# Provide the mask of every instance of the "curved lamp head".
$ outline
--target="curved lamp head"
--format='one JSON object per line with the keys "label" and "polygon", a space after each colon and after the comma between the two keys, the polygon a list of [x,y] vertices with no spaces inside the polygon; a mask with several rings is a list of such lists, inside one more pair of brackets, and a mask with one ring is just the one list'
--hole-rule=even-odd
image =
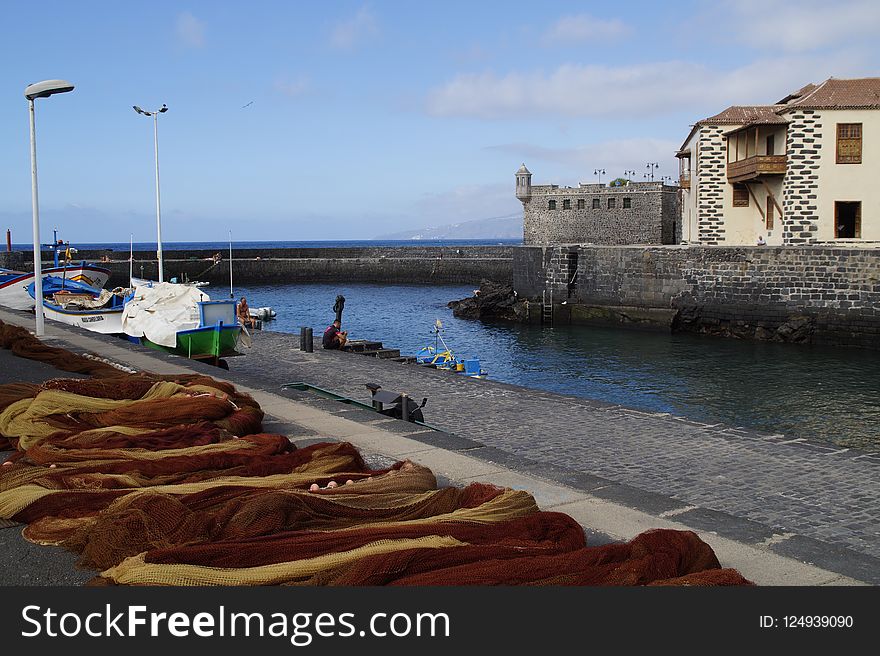
{"label": "curved lamp head", "polygon": [[69,92],[74,89],[74,85],[64,80],[48,80],[32,84],[26,87],[24,95],[29,101],[38,98],[48,97],[55,94]]}

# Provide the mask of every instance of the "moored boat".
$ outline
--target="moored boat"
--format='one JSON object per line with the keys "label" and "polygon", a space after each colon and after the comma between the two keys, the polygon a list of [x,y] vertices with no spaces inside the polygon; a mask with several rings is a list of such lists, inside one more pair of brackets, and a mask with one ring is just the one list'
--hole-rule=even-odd
{"label": "moored boat", "polygon": [[[103,334],[120,334],[122,330],[122,313],[125,301],[125,292],[121,290],[110,291],[55,276],[47,276],[43,281],[43,310],[45,318]],[[28,298],[34,299],[34,281],[27,286]]]}
{"label": "moored boat", "polygon": [[126,304],[122,319],[122,331],[127,335],[152,348],[194,359],[204,360],[218,365],[223,358],[241,354],[236,349],[241,332],[241,326],[237,319],[237,303],[233,300],[212,301],[204,292],[192,285],[171,283],[149,283],[137,286],[132,297]]}
{"label": "moored boat", "polygon": [[479,358],[463,358],[456,356],[446,343],[441,334],[443,327],[442,323],[438,318],[433,328],[435,339],[434,344],[423,347],[415,356],[417,363],[434,368],[454,371],[475,378],[486,378],[487,372],[481,368]]}
{"label": "moored boat", "polygon": [[[34,303],[33,298],[27,291],[28,286],[34,283],[34,273],[17,271],[0,267],[0,305],[13,309],[26,310],[33,308]],[[105,285],[111,273],[109,269],[84,262],[42,268],[42,276],[44,280],[51,276],[58,277],[69,281],[83,283],[91,287],[100,288]]]}

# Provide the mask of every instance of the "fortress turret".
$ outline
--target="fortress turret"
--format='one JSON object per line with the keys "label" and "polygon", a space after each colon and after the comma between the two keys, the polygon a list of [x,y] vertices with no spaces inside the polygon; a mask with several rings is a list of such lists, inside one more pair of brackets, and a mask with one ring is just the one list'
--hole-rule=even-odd
{"label": "fortress turret", "polygon": [[516,173],[516,197],[524,203],[530,199],[532,193],[531,188],[531,173],[523,163]]}

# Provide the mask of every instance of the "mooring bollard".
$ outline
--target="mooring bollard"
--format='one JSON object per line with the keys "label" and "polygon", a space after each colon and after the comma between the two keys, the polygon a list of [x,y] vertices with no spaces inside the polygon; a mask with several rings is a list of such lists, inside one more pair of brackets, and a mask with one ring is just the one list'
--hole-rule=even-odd
{"label": "mooring bollard", "polygon": [[301,326],[300,335],[300,351],[306,351],[306,326]]}
{"label": "mooring bollard", "polygon": [[313,329],[310,327],[305,327],[305,347],[306,352],[313,352]]}

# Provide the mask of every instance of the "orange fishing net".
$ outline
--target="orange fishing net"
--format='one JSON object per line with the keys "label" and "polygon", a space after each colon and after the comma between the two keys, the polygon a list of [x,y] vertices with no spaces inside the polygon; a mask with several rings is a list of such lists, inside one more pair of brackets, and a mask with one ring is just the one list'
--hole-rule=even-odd
{"label": "orange fishing net", "polygon": [[263,413],[255,401],[228,383],[200,375],[130,374],[98,361],[44,345],[24,330],[0,323],[0,345],[19,355],[92,377],[80,379],[54,379],[40,385],[18,383],[0,386],[0,437],[18,450],[0,469],[0,518],[25,523],[24,535],[34,542],[59,545],[80,554],[80,564],[103,570],[92,584],[166,585],[749,585],[736,570],[722,569],[710,547],[691,531],[646,531],[626,544],[587,547],[583,529],[567,514],[540,511],[530,493],[482,484],[438,488],[433,472],[407,460],[383,469],[371,469],[351,444],[325,442],[298,449],[285,436],[261,433]]}

